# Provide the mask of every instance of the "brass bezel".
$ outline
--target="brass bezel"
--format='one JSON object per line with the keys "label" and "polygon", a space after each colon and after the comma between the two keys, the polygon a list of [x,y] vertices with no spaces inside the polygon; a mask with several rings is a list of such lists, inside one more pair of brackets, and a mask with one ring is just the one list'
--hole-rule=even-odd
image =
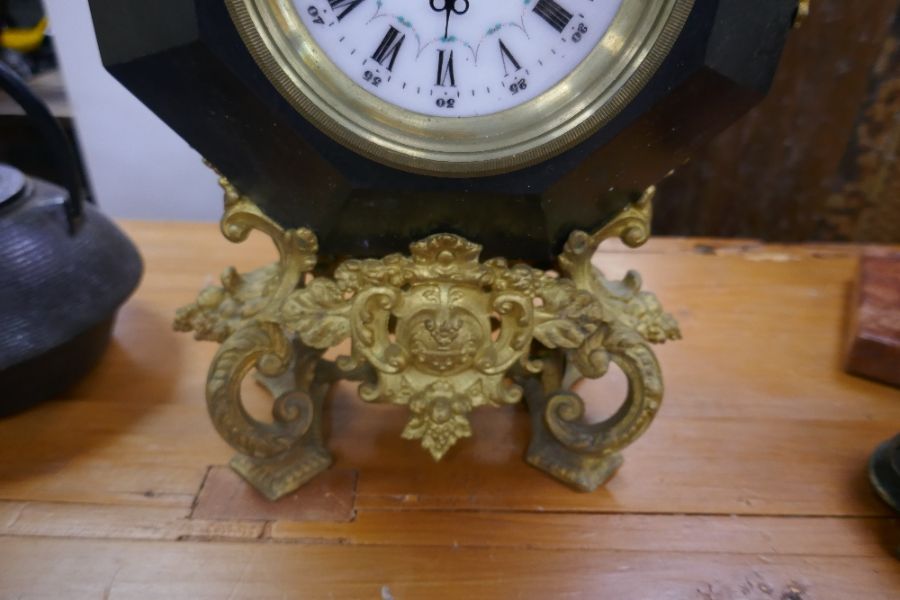
{"label": "brass bezel", "polygon": [[514,108],[486,116],[459,118],[434,117],[400,108],[375,96],[351,80],[324,54],[305,27],[289,0],[225,0],[233,21],[256,62],[279,91],[303,117],[337,141],[359,153],[382,164],[421,174],[461,177],[483,176],[512,171],[544,161],[578,144],[614,118],[643,88],[665,59],[680,34],[695,0],[625,0],[606,35],[588,57],[566,78],[547,92]]}

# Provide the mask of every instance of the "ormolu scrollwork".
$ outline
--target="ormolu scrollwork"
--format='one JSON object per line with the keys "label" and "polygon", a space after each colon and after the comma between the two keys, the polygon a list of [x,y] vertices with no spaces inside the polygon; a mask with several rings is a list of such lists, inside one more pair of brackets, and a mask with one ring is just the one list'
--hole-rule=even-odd
{"label": "ormolu scrollwork", "polygon": [[[220,435],[240,453],[232,461],[232,466],[270,499],[275,499],[295,489],[331,465],[331,458],[324,446],[321,433],[321,407],[329,383],[317,380],[317,367],[320,353],[296,343],[280,324],[280,308],[287,296],[304,283],[305,277],[316,264],[318,248],[315,236],[306,229],[284,231],[261,212],[253,202],[241,196],[225,178],[219,180],[225,192],[225,213],[220,224],[225,238],[237,243],[246,240],[252,230],[260,230],[272,239],[279,253],[279,262],[243,275],[230,267],[221,277],[222,287],[210,286],[203,290],[195,303],[178,310],[174,327],[180,331],[194,331],[196,339],[216,341],[222,343],[209,370],[206,391],[208,409],[213,423]],[[275,397],[272,423],[261,422],[250,416],[244,408],[241,393],[242,382],[253,371]]]}
{"label": "ormolu scrollwork", "polygon": [[[231,464],[267,496],[275,498],[294,489],[331,463],[321,437],[321,407],[327,387],[338,377],[362,381],[359,392],[363,400],[408,406],[411,417],[401,436],[418,441],[438,461],[461,439],[473,435],[468,415],[476,408],[518,403],[524,396],[532,413],[533,437],[527,456],[529,463],[580,489],[589,490],[604,482],[621,462],[618,452],[644,432],[660,406],[663,388],[659,366],[648,344],[679,338],[677,325],[651,294],[641,291],[640,277],[632,272],[621,282],[609,282],[590,262],[601,241],[618,236],[628,245],[637,246],[648,239],[652,190],[595,235],[573,232],[559,261],[559,274],[497,258],[481,261],[481,247],[453,234],[437,234],[411,245],[409,256],[398,254],[379,259],[343,261],[330,276],[307,277],[316,266],[317,239],[308,230],[283,231],[223,180],[226,194],[225,236],[234,241],[243,241],[253,227],[275,239],[281,261],[244,276],[228,269],[220,287],[204,289],[195,305],[180,310],[175,327],[223,343],[210,370],[207,392],[209,411],[219,432],[240,453]],[[570,389],[581,379],[605,376],[611,362],[619,366],[629,380],[629,390],[622,408],[608,420],[597,424],[584,424],[585,402]],[[240,384],[254,368],[274,394],[273,423],[264,424],[252,419],[242,407]],[[333,364],[321,359],[322,352],[349,339],[352,353]]]}
{"label": "ormolu scrollwork", "polygon": [[240,195],[231,183],[220,177],[219,182],[224,191],[225,212],[219,226],[223,234],[230,242],[239,243],[245,241],[253,230],[258,230],[272,239],[279,254],[279,261],[244,275],[239,274],[233,267],[226,268],[221,277],[221,286],[209,286],[201,292],[196,302],[178,310],[174,327],[179,331],[193,331],[197,340],[223,342],[241,326],[259,316],[277,317],[281,303],[301,282],[305,274],[314,268],[317,261],[318,243],[314,234],[307,229],[300,229],[285,231],[270,219],[249,199]]}

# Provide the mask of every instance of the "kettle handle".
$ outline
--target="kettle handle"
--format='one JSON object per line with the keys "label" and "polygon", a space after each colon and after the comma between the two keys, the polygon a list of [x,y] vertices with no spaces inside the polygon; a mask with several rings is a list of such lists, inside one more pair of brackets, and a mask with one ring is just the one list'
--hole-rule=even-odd
{"label": "kettle handle", "polygon": [[32,92],[26,84],[8,65],[0,60],[0,87],[23,109],[42,137],[62,178],[63,184],[68,192],[68,197],[64,203],[65,212],[71,231],[74,231],[83,214],[84,191],[80,169],[73,149],[63,129],[42,100]]}

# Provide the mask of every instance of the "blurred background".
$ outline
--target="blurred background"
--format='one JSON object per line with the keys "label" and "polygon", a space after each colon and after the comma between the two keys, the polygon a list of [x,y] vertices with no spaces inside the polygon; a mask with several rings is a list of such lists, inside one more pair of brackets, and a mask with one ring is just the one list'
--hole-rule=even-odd
{"label": "blurred background", "polygon": [[[761,238],[776,241],[829,241],[900,242],[900,167],[896,161],[900,145],[900,0],[815,0],[811,17],[800,31],[791,36],[783,63],[769,99],[720,137],[662,185],[655,226],[656,234]],[[113,217],[164,220],[218,220],[222,208],[214,175],[202,165],[201,158],[102,69],[86,0],[29,0],[0,0],[3,21],[2,58],[28,77],[30,84],[45,98],[79,147],[90,195]],[[0,97],[0,163],[16,155],[15,164],[30,174],[53,178],[40,149],[30,140],[17,109]]]}

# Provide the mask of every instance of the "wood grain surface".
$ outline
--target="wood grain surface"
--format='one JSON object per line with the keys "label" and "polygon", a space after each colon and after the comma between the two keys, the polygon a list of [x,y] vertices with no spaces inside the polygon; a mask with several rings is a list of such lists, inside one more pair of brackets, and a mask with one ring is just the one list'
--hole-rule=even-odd
{"label": "wood grain surface", "polygon": [[[635,253],[613,245],[596,258],[610,276],[635,268],[681,322],[685,340],[658,348],[668,387],[663,409],[646,435],[625,453],[625,466],[606,487],[590,495],[573,492],[523,463],[528,417],[521,407],[475,412],[474,433],[437,465],[413,443],[399,438],[406,416],[402,409],[361,403],[352,385],[339,386],[326,416],[336,468],[319,484],[323,498],[290,497],[272,510],[254,509],[243,483],[222,470],[232,453],[209,423],[203,398],[206,370],[216,347],[171,331],[172,314],[225,266],[254,267],[274,257],[267,241],[255,237],[240,247],[226,243],[213,225],[132,222],[125,225],[144,253],[148,271],[136,296],[123,308],[112,345],[99,368],[62,398],[0,422],[0,598],[547,598],[808,600],[899,597],[900,565],[890,554],[900,541],[897,520],[871,491],[864,472],[868,455],[878,443],[900,430],[900,391],[848,375],[841,370],[841,350],[849,292],[861,246],[770,246],[749,240],[657,239]],[[624,388],[615,377],[586,390],[594,416],[610,410]]]}
{"label": "wood grain surface", "polygon": [[802,28],[791,33],[773,88],[761,104],[707,146],[694,153],[691,162],[660,186],[655,224],[657,233],[683,235],[749,236],[782,241],[841,240],[900,243],[900,117],[900,0],[813,0],[810,15]]}

